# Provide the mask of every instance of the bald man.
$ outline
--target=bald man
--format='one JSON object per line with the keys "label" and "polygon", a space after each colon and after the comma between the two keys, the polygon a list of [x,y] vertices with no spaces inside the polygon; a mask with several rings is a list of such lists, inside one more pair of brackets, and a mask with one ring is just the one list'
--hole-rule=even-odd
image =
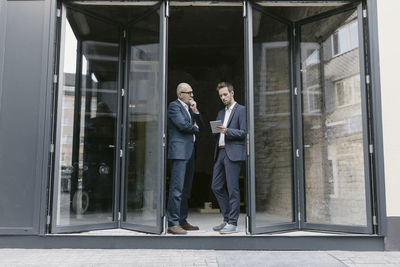
{"label": "bald man", "polygon": [[174,234],[186,234],[188,230],[199,230],[199,227],[191,225],[187,222],[188,210],[188,202],[191,192],[194,170],[194,146],[196,139],[196,134],[204,128],[203,120],[197,108],[197,104],[194,100],[194,93],[192,87],[186,83],[180,83],[177,87],[177,95],[178,99],[170,103],[168,107],[168,157],[171,161],[171,175],[167,210],[168,220],[168,232]]}

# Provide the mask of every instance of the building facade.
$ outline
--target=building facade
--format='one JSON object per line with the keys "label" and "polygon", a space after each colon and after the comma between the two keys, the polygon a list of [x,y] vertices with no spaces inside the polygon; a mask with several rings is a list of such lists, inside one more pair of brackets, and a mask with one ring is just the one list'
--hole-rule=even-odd
{"label": "building facade", "polygon": [[[395,14],[396,1],[59,1],[46,0],[24,1],[1,0],[0,5],[0,167],[0,247],[117,247],[162,248],[176,243],[178,247],[246,249],[400,249],[400,208],[397,204],[397,156],[399,149],[395,111],[396,84],[399,79],[395,72],[397,57],[390,27]],[[235,99],[247,108],[247,159],[240,174],[242,233],[229,239],[209,234],[180,237],[165,235],[166,197],[169,180],[169,164],[166,158],[166,110],[168,102],[175,99],[175,86],[181,81],[189,82],[195,90],[195,98],[206,121],[214,120],[221,106],[215,91],[216,84],[225,79],[235,85]],[[197,136],[195,180],[190,204],[194,218],[207,218],[200,212],[205,205],[214,211],[218,208],[210,190],[214,141],[207,132]],[[124,229],[134,234],[92,234],[93,231]]]}

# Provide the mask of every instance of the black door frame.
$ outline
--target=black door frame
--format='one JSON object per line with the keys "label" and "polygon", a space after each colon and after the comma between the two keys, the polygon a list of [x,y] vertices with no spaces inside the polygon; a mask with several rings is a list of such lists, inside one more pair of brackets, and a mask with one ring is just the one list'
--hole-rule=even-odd
{"label": "black door frame", "polygon": [[369,110],[367,101],[366,80],[365,82],[366,65],[365,60],[367,60],[364,53],[365,49],[364,26],[362,1],[354,2],[332,10],[295,22],[296,36],[296,85],[302,93],[301,62],[301,50],[300,46],[301,40],[301,26],[345,12],[353,10],[357,12],[359,50],[360,80],[362,119],[363,138],[365,193],[366,213],[366,218],[367,222],[366,226],[356,226],[327,224],[311,223],[307,222],[306,200],[305,189],[304,150],[303,120],[302,115],[303,108],[302,101],[302,95],[300,92],[297,101],[298,141],[299,156],[300,186],[300,229],[360,233],[366,233],[370,234],[373,232],[372,203],[371,192],[372,194],[372,175],[370,162],[372,157],[368,144],[372,144],[371,140],[370,127],[371,123],[368,118],[368,114]]}
{"label": "black door frame", "polygon": [[[121,160],[121,174],[122,180],[120,188],[121,200],[120,208],[121,212],[120,223],[120,228],[149,233],[159,234],[164,231],[164,223],[165,217],[164,206],[165,200],[164,200],[166,169],[165,163],[166,155],[165,149],[166,115],[166,80],[167,52],[166,48],[167,38],[167,19],[168,3],[160,2],[155,5],[151,6],[145,13],[124,26],[124,30],[126,33],[126,37],[124,41],[126,54],[125,52],[124,86],[125,90],[122,107],[124,107],[122,112],[123,118],[122,124],[124,125],[124,130],[122,134],[122,150],[123,160]],[[131,58],[129,46],[129,32],[127,29],[143,19],[159,10],[160,22],[159,43],[160,57],[160,66],[159,75],[161,95],[160,103],[162,112],[161,116],[163,120],[159,122],[159,127],[163,130],[159,132],[158,138],[163,141],[163,152],[158,156],[162,175],[158,181],[157,204],[157,219],[156,226],[150,226],[126,222],[127,200],[127,190],[126,186],[128,171],[128,161],[127,163],[129,149],[128,146],[128,117],[129,95],[129,87],[130,59]]]}
{"label": "black door frame", "polygon": [[[56,151],[59,151],[60,142],[55,142],[55,150],[53,162],[52,178],[52,189],[49,194],[49,201],[51,213],[50,233],[63,233],[122,228],[151,233],[161,233],[163,230],[164,210],[165,172],[165,164],[163,164],[162,176],[159,180],[158,205],[157,227],[150,227],[138,224],[124,223],[121,218],[126,212],[124,203],[125,197],[125,189],[124,182],[127,178],[124,169],[126,166],[125,157],[120,157],[126,154],[126,134],[120,126],[122,123],[126,123],[127,108],[127,99],[126,94],[121,93],[127,88],[128,63],[126,50],[127,46],[126,29],[132,24],[154,12],[160,11],[160,58],[161,66],[159,76],[161,83],[163,112],[162,116],[165,120],[161,122],[163,131],[160,135],[164,143],[164,154],[159,156],[163,159],[165,158],[165,133],[166,125],[165,121],[166,89],[166,63],[167,19],[168,3],[163,1],[158,1],[153,5],[142,15],[125,25],[98,15],[98,14],[82,9],[67,0],[60,2],[60,19],[58,27],[59,38],[56,59],[58,78],[62,67],[59,63],[62,56],[61,45],[60,45],[66,32],[61,30],[66,23],[66,10],[67,8],[86,15],[103,22],[114,26],[118,29],[120,38],[119,45],[118,79],[117,102],[118,108],[116,122],[116,129],[114,161],[115,166],[113,180],[114,180],[112,221],[108,223],[92,223],[79,225],[57,226],[57,204],[59,184],[58,179],[54,179],[60,167],[58,162],[60,158]],[[60,121],[60,113],[57,109],[60,105],[56,104],[54,112],[53,129],[54,140],[59,140],[60,129],[57,128]],[[80,42],[78,39],[77,66],[77,74],[81,73],[81,55]],[[59,90],[57,87],[55,94],[55,102],[57,103],[61,98],[57,97]],[[79,86],[80,79],[76,79]],[[79,89],[75,92],[79,95]],[[79,105],[75,105],[75,110]],[[59,87],[62,83],[58,82]]]}
{"label": "black door frame", "polygon": [[[52,186],[51,207],[52,213],[50,226],[51,225],[50,231],[53,233],[63,233],[85,231],[104,229],[110,229],[118,226],[116,206],[120,203],[115,200],[116,186],[119,182],[115,175],[119,170],[118,161],[115,161],[114,180],[113,213],[113,221],[106,223],[96,223],[77,225],[57,226],[57,204],[59,184],[59,180],[55,178],[60,168],[59,163],[59,153],[58,153],[60,145],[59,139],[60,135],[60,117],[61,113],[58,109],[61,100],[60,95],[61,90],[58,88],[55,94],[55,100],[57,103],[55,111],[55,118],[53,122],[55,131],[54,132],[56,142],[55,143],[54,164],[52,176]],[[61,17],[58,31],[59,33],[57,59],[63,57],[61,49],[61,43],[66,32],[61,30],[66,24],[66,10],[67,8],[87,15],[95,19],[116,27],[119,31],[121,37],[122,29],[120,24],[97,15],[97,14],[80,9],[76,6],[65,1],[60,3],[60,15]],[[78,45],[76,70],[76,76],[80,76],[77,80],[77,86],[80,87],[81,59],[81,42],[77,39]],[[119,144],[118,138],[116,137],[114,159],[117,154],[117,148]],[[60,60],[58,60],[58,64],[57,68],[58,72],[57,76],[60,77],[61,69]],[[74,104],[74,117],[77,117],[76,112],[79,108],[79,104]],[[77,123],[78,127],[81,123],[74,120],[74,128],[80,128],[75,126]],[[121,83],[120,76],[118,82],[118,86],[120,89]],[[120,90],[118,90],[118,101],[120,101]],[[80,90],[76,90],[75,94],[79,96]],[[121,56],[119,59],[119,69],[121,66]],[[58,87],[63,86],[60,81],[58,82]],[[117,122],[119,122],[119,111],[117,117]],[[119,49],[121,54],[121,46]]]}
{"label": "black door frame", "polygon": [[[284,18],[271,13],[265,8],[249,1],[245,1],[246,6],[245,27],[245,44],[246,92],[248,143],[247,153],[248,157],[247,163],[248,187],[248,203],[249,231],[253,234],[258,234],[270,232],[294,230],[298,229],[298,208],[297,173],[296,148],[296,139],[295,102],[293,72],[294,60],[293,47],[294,43],[293,32],[293,23]],[[286,25],[288,30],[288,40],[289,46],[288,51],[290,91],[291,123],[291,137],[292,149],[291,153],[292,169],[292,204],[293,208],[292,215],[292,222],[278,223],[269,225],[259,226],[256,223],[256,209],[255,166],[254,116],[254,92],[253,51],[253,30],[252,26],[253,16],[253,10],[256,10],[281,23]]]}
{"label": "black door frame", "polygon": [[[373,233],[373,200],[371,195],[374,191],[371,164],[373,160],[369,147],[373,143],[370,128],[372,123],[369,119],[368,95],[366,83],[364,78],[366,71],[365,54],[366,38],[364,38],[364,26],[362,1],[356,1],[302,20],[290,22],[269,12],[267,7],[263,7],[249,1],[245,1],[246,5],[245,31],[246,89],[246,103],[249,108],[247,112],[248,133],[248,210],[250,233],[255,234],[280,231],[299,230],[313,230],[342,232],[365,233],[369,234]],[[317,21],[352,9],[358,11],[358,25],[361,95],[364,161],[365,194],[367,225],[363,226],[334,225],[310,223],[306,222],[304,158],[302,116],[302,88],[300,66],[301,59],[300,54],[300,46],[301,26],[311,22]],[[290,71],[291,91],[292,141],[293,147],[292,151],[293,167],[293,183],[294,187],[293,194],[293,223],[264,226],[256,226],[255,189],[255,175],[254,112],[252,108],[254,103],[253,64],[252,33],[252,13],[253,9],[279,21],[291,25],[289,34],[291,67]]]}

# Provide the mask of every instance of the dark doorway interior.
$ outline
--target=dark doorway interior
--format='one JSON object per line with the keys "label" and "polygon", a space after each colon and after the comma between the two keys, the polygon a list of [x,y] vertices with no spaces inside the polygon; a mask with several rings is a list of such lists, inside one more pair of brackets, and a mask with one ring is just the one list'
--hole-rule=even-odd
{"label": "dark doorway interior", "polygon": [[[245,106],[244,69],[244,27],[241,7],[221,7],[211,6],[209,7],[171,7],[171,13],[169,18],[168,47],[168,103],[176,99],[176,87],[178,83],[184,81],[190,83],[195,93],[195,99],[208,129],[198,136],[197,145],[195,174],[190,202],[190,208],[203,208],[205,202],[212,202],[213,208],[219,208],[211,190],[211,184],[215,141],[210,132],[209,125],[209,120],[215,120],[217,113],[223,106],[216,92],[216,85],[222,81],[228,81],[234,84],[235,90],[235,100]],[[242,204],[242,212],[245,210],[244,196],[245,186],[245,166],[242,166],[242,174],[240,180],[240,184]],[[166,175],[169,180],[169,170]]]}

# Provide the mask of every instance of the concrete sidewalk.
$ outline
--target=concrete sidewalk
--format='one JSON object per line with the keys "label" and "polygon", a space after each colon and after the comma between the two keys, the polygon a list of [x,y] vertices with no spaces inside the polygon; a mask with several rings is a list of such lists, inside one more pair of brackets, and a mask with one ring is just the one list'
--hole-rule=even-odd
{"label": "concrete sidewalk", "polygon": [[112,250],[94,249],[0,249],[0,266],[85,266],[189,266],[247,266],[251,267],[258,266],[358,266],[362,267],[373,266],[400,266],[400,252],[362,252],[340,251],[236,251],[206,250],[141,250],[119,249]]}

